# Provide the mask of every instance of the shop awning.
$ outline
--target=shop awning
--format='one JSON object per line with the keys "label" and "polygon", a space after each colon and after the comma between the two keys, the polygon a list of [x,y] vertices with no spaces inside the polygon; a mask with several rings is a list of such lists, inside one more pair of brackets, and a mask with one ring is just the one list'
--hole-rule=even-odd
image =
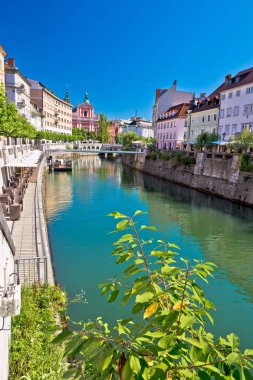
{"label": "shop awning", "polygon": [[4,166],[9,167],[36,167],[40,158],[42,154],[42,152],[36,149],[36,150],[31,151],[23,156],[19,158],[16,158],[12,160],[7,164]]}

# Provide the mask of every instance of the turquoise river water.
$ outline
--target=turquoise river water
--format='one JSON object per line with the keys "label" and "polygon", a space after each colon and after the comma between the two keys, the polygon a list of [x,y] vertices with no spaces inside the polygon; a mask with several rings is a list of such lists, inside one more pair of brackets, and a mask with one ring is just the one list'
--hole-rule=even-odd
{"label": "turquoise river water", "polygon": [[83,156],[82,158],[74,160],[72,173],[56,173],[47,175],[46,184],[46,201],[49,236],[57,281],[67,292],[70,299],[84,290],[87,303],[71,304],[69,310],[70,315],[75,321],[93,319],[99,316],[110,323],[129,314],[129,310],[122,310],[118,304],[107,304],[106,297],[101,297],[97,285],[117,273],[121,268],[115,265],[115,258],[109,255],[116,236],[108,233],[114,229],[115,220],[105,215],[116,210],[131,215],[138,209],[149,212],[141,220],[143,224],[157,225],[159,232],[152,233],[156,238],[173,242],[181,247],[182,255],[190,259],[197,258],[212,261],[219,267],[214,279],[210,279],[208,286],[204,286],[206,295],[216,306],[216,310],[213,314],[215,322],[214,335],[225,335],[231,331],[240,335],[242,347],[253,347],[253,210],[182,187],[123,167],[120,160],[113,161],[103,160],[96,156]]}

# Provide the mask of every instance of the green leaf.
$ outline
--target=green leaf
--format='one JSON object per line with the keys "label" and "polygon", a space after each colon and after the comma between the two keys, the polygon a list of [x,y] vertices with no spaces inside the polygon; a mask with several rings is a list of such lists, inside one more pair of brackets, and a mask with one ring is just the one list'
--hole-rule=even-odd
{"label": "green leaf", "polygon": [[195,283],[193,283],[192,286],[193,291],[195,295],[201,304],[204,304],[205,303],[205,299],[203,290]]}
{"label": "green leaf", "polygon": [[227,356],[226,359],[228,365],[230,366],[235,363],[237,363],[240,358],[240,355],[238,354],[239,353],[233,352]]}
{"label": "green leaf", "polygon": [[118,212],[119,211],[114,211],[116,212],[112,212],[107,215],[110,216],[111,216],[115,218],[115,219],[120,218],[127,218],[127,216]]}
{"label": "green leaf", "polygon": [[130,358],[130,366],[133,372],[133,373],[138,374],[139,374],[139,373],[141,369],[140,360],[135,356],[131,355]]}
{"label": "green leaf", "polygon": [[173,333],[167,335],[162,337],[158,342],[158,346],[163,349],[167,349],[173,346],[175,342],[175,334]]}
{"label": "green leaf", "polygon": [[139,215],[148,214],[147,212],[142,212],[141,210],[137,210],[134,215],[135,216]]}
{"label": "green leaf", "polygon": [[83,342],[83,338],[79,335],[75,335],[67,344],[65,349],[64,354],[66,356],[70,355],[76,348],[80,346],[80,342],[81,343]]}
{"label": "green leaf", "polygon": [[130,366],[130,361],[128,358],[124,365],[122,372],[122,380],[131,380],[132,378],[132,374],[133,372]]}
{"label": "green leaf", "polygon": [[239,344],[239,339],[234,333],[230,333],[232,334],[227,335],[227,338],[230,345],[233,350],[237,348],[238,348]]}
{"label": "green leaf", "polygon": [[76,368],[72,368],[74,369],[70,369],[64,372],[63,377],[63,379],[74,379],[77,371]]}
{"label": "green leaf", "polygon": [[184,329],[190,327],[196,322],[196,318],[192,316],[183,315],[181,318],[181,328]]}
{"label": "green leaf", "polygon": [[141,230],[150,230],[157,231],[157,228],[154,226],[148,226],[142,225],[140,229]]}
{"label": "green leaf", "polygon": [[65,329],[52,340],[52,343],[56,344],[60,344],[64,341],[71,335],[72,335],[72,331],[68,330],[69,329]]}
{"label": "green leaf", "polygon": [[115,290],[109,295],[108,299],[108,303],[114,302],[117,298],[120,291],[117,289]]}
{"label": "green leaf", "polygon": [[253,349],[245,349],[244,352],[244,354],[249,356],[253,356]]}
{"label": "green leaf", "polygon": [[118,231],[120,231],[126,229],[129,225],[129,221],[127,220],[123,220],[121,221],[118,223],[117,223],[116,227]]}
{"label": "green leaf", "polygon": [[154,296],[155,295],[151,292],[146,292],[142,294],[136,296],[136,303],[144,303],[150,301]]}
{"label": "green leaf", "polygon": [[197,340],[197,339],[189,337],[182,339],[187,342],[196,347],[201,348],[202,348],[200,341]]}
{"label": "green leaf", "polygon": [[171,311],[168,316],[165,317],[163,321],[163,328],[164,330],[168,330],[174,323],[177,320],[179,312],[177,311]]}
{"label": "green leaf", "polygon": [[133,306],[132,311],[132,313],[135,314],[139,313],[142,309],[143,309],[144,305],[143,303],[137,303]]}

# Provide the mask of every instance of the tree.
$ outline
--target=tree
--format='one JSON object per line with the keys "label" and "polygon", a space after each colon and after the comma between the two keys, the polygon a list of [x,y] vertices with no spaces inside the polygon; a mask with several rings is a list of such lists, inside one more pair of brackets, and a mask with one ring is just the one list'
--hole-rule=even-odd
{"label": "tree", "polygon": [[7,121],[7,98],[6,98],[3,85],[0,85],[0,135],[4,135],[5,126]]}
{"label": "tree", "polygon": [[87,139],[94,140],[96,139],[96,133],[93,131],[89,132],[87,132]]}
{"label": "tree", "polygon": [[241,133],[237,136],[236,135],[235,142],[235,146],[239,148],[242,147],[246,148],[251,146],[252,148],[253,142],[253,134],[249,129],[245,128],[246,129],[243,129]]}
{"label": "tree", "polygon": [[101,114],[100,113],[99,126],[98,139],[103,143],[107,143],[109,140],[110,135],[108,130],[110,123],[106,116],[107,115]]}
{"label": "tree", "polygon": [[217,134],[213,133],[205,132],[203,132],[197,136],[196,146],[197,148],[208,147],[208,148],[212,146],[214,141],[217,141],[218,137]]}
{"label": "tree", "polygon": [[122,142],[124,148],[130,148],[132,146],[132,142],[138,140],[139,138],[139,136],[134,132],[126,132],[121,134]]}
{"label": "tree", "polygon": [[[118,320],[113,329],[99,317],[94,321],[83,323],[80,332],[65,328],[54,340],[55,344],[65,342],[65,357],[69,359],[63,378],[103,380],[140,380],[227,379],[253,379],[251,372],[253,365],[253,350],[246,349],[242,354],[239,349],[239,338],[232,333],[215,341],[213,334],[206,330],[206,321],[214,322],[209,310],[214,308],[213,303],[206,299],[203,291],[199,284],[202,280],[207,282],[207,277],[212,275],[215,267],[213,263],[194,260],[193,264],[179,255],[180,249],[174,244],[157,240],[155,248],[153,239],[147,238],[143,239],[140,235],[144,230],[156,230],[153,226],[138,226],[136,219],[142,212],[137,210],[132,218],[117,212],[109,214],[119,221],[114,232],[122,234],[114,244],[115,249],[112,253],[117,259],[117,264],[126,264],[122,274],[101,284],[102,296],[107,294],[109,303],[121,298],[121,305],[128,303],[132,306],[132,314],[122,320]],[[52,326],[52,332],[56,327]]]}
{"label": "tree", "polygon": [[74,140],[83,141],[87,139],[87,135],[86,131],[82,128],[72,128],[72,135]]}

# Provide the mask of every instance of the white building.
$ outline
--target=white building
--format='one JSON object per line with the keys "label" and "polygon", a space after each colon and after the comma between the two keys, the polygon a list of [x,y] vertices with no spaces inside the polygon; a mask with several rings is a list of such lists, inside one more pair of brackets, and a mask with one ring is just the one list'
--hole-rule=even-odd
{"label": "white building", "polygon": [[157,147],[160,149],[173,149],[180,148],[182,144],[186,139],[187,131],[187,112],[189,104],[187,103],[184,103],[171,107],[165,112],[161,114],[156,123],[157,127]]}
{"label": "white building", "polygon": [[233,77],[230,75],[225,76],[225,81],[220,88],[220,103],[219,126],[218,132],[221,139],[228,141],[230,137],[234,138],[238,134],[245,128],[246,128],[253,132],[253,67],[240,72]]}
{"label": "white building", "polygon": [[153,107],[153,114],[152,118],[153,126],[155,130],[155,137],[156,135],[156,122],[159,117],[165,112],[173,106],[184,103],[189,103],[192,98],[193,98],[193,94],[192,92],[182,91],[178,91],[177,88],[177,81],[175,80],[171,88],[167,89],[156,89],[156,97],[155,104]]}
{"label": "white building", "polygon": [[152,122],[139,117],[132,117],[130,123],[125,125],[122,127],[122,131],[123,133],[130,132],[134,132],[141,138],[153,138],[154,136],[154,130],[152,126]]}
{"label": "white building", "polygon": [[30,87],[31,87],[29,82],[23,75],[15,66],[15,60],[10,57],[5,65],[5,73],[6,83],[5,83],[8,100],[13,102],[17,108],[19,113],[23,116],[27,118],[28,121],[30,121]]}
{"label": "white building", "polygon": [[31,105],[30,103],[31,109],[31,114],[30,123],[39,131],[43,130],[43,119],[44,117],[37,104],[31,101]]}

